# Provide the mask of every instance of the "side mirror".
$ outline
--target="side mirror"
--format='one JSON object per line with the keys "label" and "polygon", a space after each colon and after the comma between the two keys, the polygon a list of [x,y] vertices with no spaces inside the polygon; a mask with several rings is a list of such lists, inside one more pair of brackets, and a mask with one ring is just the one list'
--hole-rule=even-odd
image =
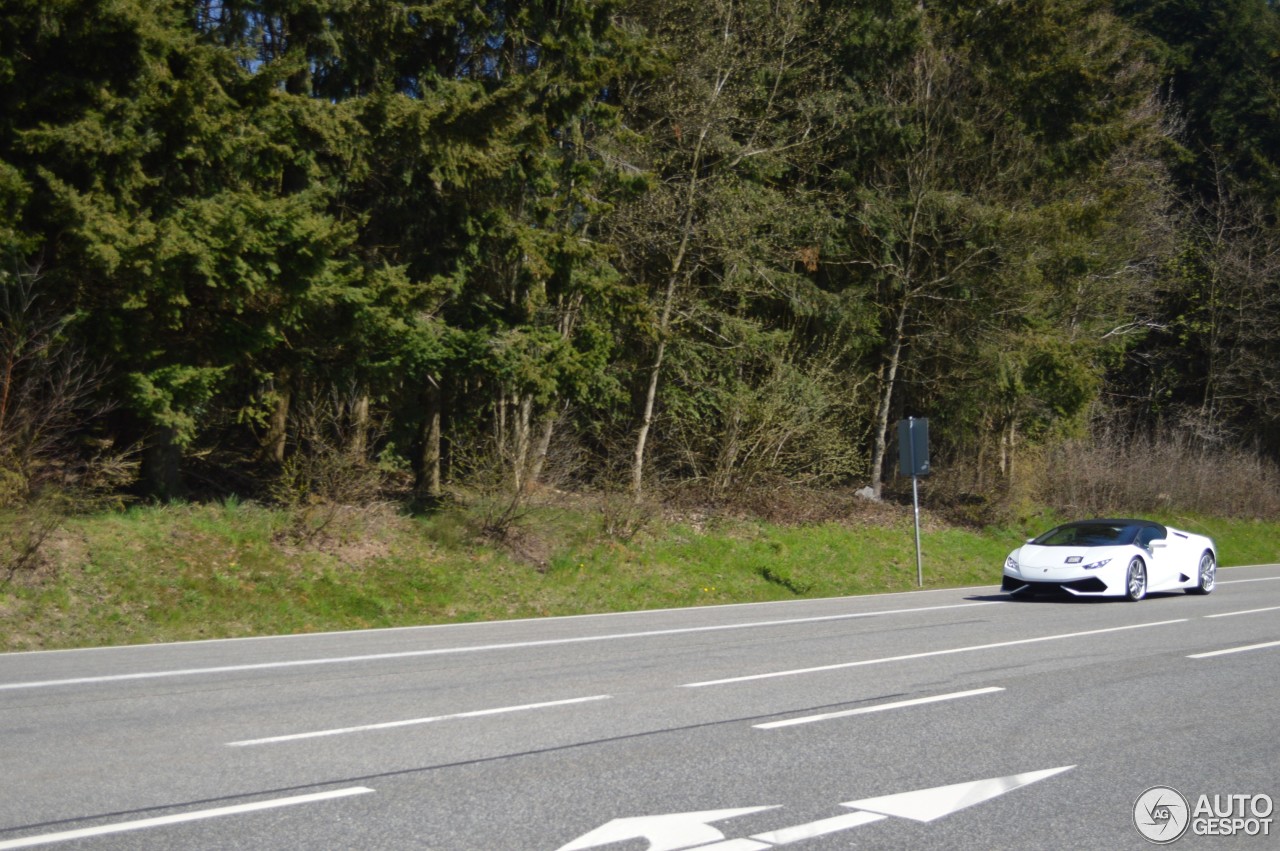
{"label": "side mirror", "polygon": [[1151,548],[1163,548],[1167,547],[1167,541],[1163,540],[1156,540],[1151,542]]}

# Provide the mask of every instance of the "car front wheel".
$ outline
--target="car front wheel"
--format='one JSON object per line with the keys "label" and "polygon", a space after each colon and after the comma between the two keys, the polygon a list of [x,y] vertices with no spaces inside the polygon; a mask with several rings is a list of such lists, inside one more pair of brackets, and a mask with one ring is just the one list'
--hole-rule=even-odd
{"label": "car front wheel", "polygon": [[1187,589],[1187,593],[1202,595],[1206,595],[1212,592],[1216,584],[1216,562],[1212,553],[1207,551],[1201,555],[1198,571],[1198,581],[1196,585]]}
{"label": "car front wheel", "polygon": [[1145,596],[1147,584],[1147,577],[1144,563],[1140,558],[1134,558],[1129,565],[1126,577],[1126,598],[1130,601],[1139,601]]}

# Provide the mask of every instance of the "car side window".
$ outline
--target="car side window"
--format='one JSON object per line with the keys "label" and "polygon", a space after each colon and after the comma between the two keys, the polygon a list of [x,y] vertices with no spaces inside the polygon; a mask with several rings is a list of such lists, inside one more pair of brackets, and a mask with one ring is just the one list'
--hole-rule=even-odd
{"label": "car side window", "polygon": [[1153,541],[1165,538],[1165,534],[1163,529],[1158,527],[1146,527],[1140,531],[1137,541],[1138,545],[1148,550],[1151,549]]}

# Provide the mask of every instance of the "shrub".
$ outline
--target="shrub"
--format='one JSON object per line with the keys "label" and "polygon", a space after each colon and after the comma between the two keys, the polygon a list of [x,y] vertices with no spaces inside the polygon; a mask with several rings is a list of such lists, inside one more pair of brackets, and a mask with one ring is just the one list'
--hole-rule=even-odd
{"label": "shrub", "polygon": [[1111,424],[1096,428],[1088,438],[1067,441],[1045,452],[1037,478],[1039,498],[1052,507],[1070,514],[1127,514],[1178,511],[1227,517],[1269,519],[1280,517],[1280,468],[1259,453],[1233,443],[1221,433],[1192,418],[1151,435],[1129,434]]}

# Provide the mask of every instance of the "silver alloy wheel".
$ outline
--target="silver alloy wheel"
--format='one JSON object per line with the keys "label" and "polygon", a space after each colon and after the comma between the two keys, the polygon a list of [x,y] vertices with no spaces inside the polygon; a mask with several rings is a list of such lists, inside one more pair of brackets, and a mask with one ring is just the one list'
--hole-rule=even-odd
{"label": "silver alloy wheel", "polygon": [[1140,601],[1145,595],[1147,581],[1145,567],[1141,559],[1135,558],[1129,563],[1126,579],[1126,596],[1129,601]]}
{"label": "silver alloy wheel", "polygon": [[1212,593],[1216,584],[1216,562],[1212,552],[1207,551],[1202,554],[1199,565],[1197,585],[1189,589],[1188,592],[1201,595]]}

